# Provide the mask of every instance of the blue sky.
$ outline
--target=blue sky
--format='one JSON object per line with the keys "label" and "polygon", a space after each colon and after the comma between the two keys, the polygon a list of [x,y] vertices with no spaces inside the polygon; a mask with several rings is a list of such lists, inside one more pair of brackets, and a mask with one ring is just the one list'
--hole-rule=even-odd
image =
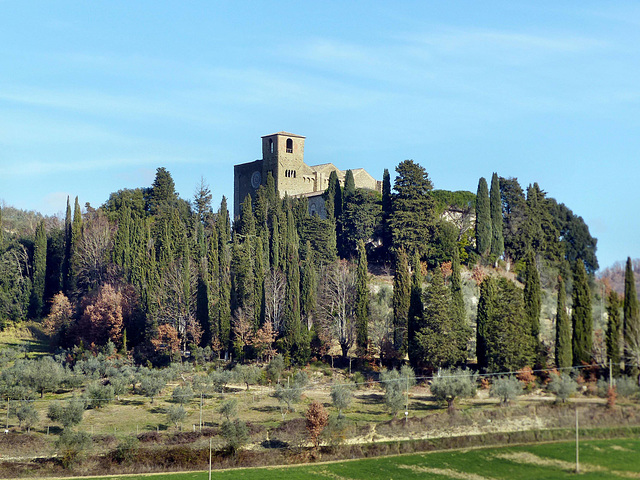
{"label": "blue sky", "polygon": [[261,157],[260,136],[283,130],[306,136],[305,158],[310,165],[331,161],[343,169],[364,167],[377,178],[406,158],[424,165],[436,188],[475,191],[479,177],[497,172],[504,177],[517,177],[524,188],[532,181],[585,219],[597,241],[601,268],[628,257],[640,257],[639,192],[640,108],[640,4],[633,2],[438,2],[434,1],[212,2],[109,1],[105,2],[0,0],[0,200],[15,207],[53,214],[64,210],[67,195],[99,207],[114,190],[151,185],[157,167],[169,168],[182,198],[191,198],[202,176],[211,187],[216,205],[224,195],[233,200],[233,165]]}

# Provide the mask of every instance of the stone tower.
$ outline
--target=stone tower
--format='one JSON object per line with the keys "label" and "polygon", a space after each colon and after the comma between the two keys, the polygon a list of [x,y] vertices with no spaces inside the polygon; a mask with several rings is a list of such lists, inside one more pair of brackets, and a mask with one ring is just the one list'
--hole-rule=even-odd
{"label": "stone tower", "polygon": [[269,171],[273,175],[276,187],[281,192],[286,192],[290,195],[296,195],[306,192],[303,186],[302,177],[309,168],[304,162],[304,147],[305,137],[285,132],[280,132],[262,137],[262,156],[263,160],[262,169],[262,182],[265,182]]}

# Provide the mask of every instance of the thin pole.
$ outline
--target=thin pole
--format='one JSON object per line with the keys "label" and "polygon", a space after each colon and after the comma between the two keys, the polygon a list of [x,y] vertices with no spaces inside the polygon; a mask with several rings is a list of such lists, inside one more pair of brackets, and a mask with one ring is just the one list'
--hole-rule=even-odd
{"label": "thin pole", "polygon": [[209,442],[209,480],[211,480],[212,461],[212,440],[210,437]]}
{"label": "thin pole", "polygon": [[578,410],[578,406],[577,403],[575,407],[576,421],[576,473],[580,473],[579,458],[579,429]]}
{"label": "thin pole", "polygon": [[609,387],[610,389],[613,388],[613,384],[612,365],[612,361],[610,358],[609,363]]}
{"label": "thin pole", "polygon": [[200,405],[200,415],[199,426],[200,432],[202,429],[202,417],[203,399],[203,395],[201,392]]}
{"label": "thin pole", "polygon": [[6,424],[6,428],[8,431],[9,423],[9,418],[10,404],[10,400],[11,399],[7,398],[7,409]]}

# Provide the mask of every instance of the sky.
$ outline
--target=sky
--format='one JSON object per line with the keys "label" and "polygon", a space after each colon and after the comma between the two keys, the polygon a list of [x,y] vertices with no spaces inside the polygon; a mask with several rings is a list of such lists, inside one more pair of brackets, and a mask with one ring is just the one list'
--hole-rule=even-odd
{"label": "sky", "polygon": [[224,195],[233,202],[233,165],[261,158],[261,136],[284,130],[306,137],[305,160],[310,165],[332,162],[342,169],[362,167],[379,179],[403,160],[412,159],[423,166],[437,189],[476,191],[479,177],[516,177],[524,188],[533,182],[585,220],[597,241],[600,268],[640,255],[638,208],[640,201],[640,2],[490,1],[324,1],[320,2],[268,1],[113,1],[105,2],[0,0],[0,203],[51,215],[63,213],[68,195],[97,208],[119,189],[151,186],[158,166],[170,170],[181,198],[191,199],[202,178],[211,187],[215,209]]}

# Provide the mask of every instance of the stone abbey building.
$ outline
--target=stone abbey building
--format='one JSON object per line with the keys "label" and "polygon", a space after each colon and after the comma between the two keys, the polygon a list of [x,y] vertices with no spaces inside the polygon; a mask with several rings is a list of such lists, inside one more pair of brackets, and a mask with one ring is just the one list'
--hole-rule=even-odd
{"label": "stone abbey building", "polygon": [[[310,214],[326,218],[326,213],[322,195],[328,186],[328,182],[331,172],[335,171],[341,184],[344,185],[346,171],[339,170],[333,163],[326,163],[310,167],[304,161],[304,145],[305,137],[287,132],[280,132],[262,137],[262,159],[234,166],[234,218],[240,214],[240,207],[248,193],[254,198],[257,189],[266,182],[268,173],[271,172],[281,197],[285,195],[292,197],[304,196],[308,198]],[[376,180],[362,168],[352,169],[356,188],[363,188],[381,191],[381,182]]]}

